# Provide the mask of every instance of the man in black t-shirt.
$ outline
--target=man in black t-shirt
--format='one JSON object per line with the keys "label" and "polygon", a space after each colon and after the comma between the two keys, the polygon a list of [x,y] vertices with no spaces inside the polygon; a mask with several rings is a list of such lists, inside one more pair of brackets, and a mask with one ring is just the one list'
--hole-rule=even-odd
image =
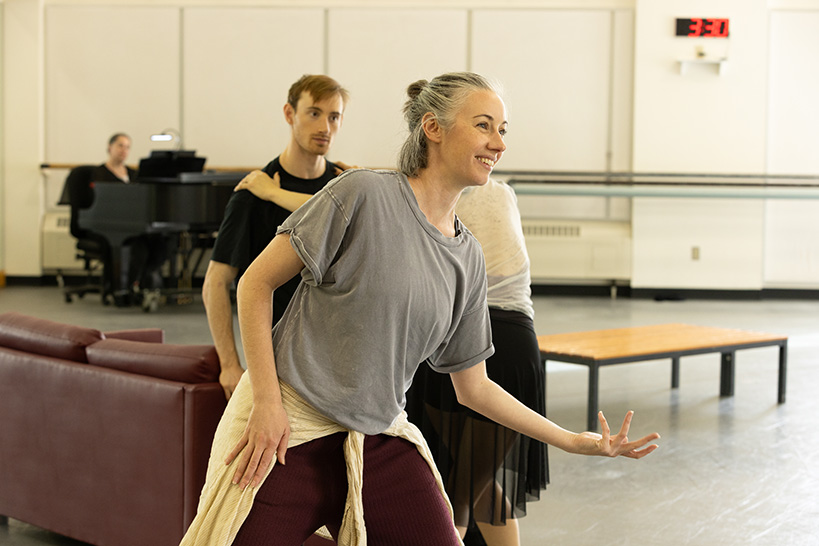
{"label": "man in black t-shirt", "polygon": [[[226,208],[203,284],[203,296],[208,322],[221,365],[220,381],[228,399],[244,371],[240,364],[233,331],[233,312],[230,299],[230,290],[251,263],[273,238],[279,225],[297,208],[348,166],[341,163],[334,164],[324,159],[341,125],[344,109],[349,97],[347,91],[331,78],[321,75],[305,75],[291,86],[284,109],[285,119],[291,128],[291,138],[285,150],[262,170],[252,172],[239,183]],[[276,291],[273,300],[273,324],[282,316],[301,278],[297,276]]]}

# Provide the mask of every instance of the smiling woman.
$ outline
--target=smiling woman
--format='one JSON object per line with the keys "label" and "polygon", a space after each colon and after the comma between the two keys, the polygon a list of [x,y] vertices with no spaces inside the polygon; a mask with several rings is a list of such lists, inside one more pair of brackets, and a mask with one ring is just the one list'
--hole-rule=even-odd
{"label": "smiling woman", "polygon": [[[459,400],[464,404],[518,431],[572,452],[594,455],[642,457],[657,446],[645,447],[656,435],[628,442],[629,415],[618,435],[612,437],[601,416],[603,435],[570,433],[530,410],[487,379],[484,361],[493,353],[486,289],[484,261],[478,242],[459,222],[453,209],[464,187],[487,184],[492,167],[504,154],[505,104],[484,77],[469,73],[454,73],[410,85],[405,111],[411,137],[401,154],[402,171],[348,170],[327,185],[279,226],[277,235],[241,277],[237,294],[242,341],[248,366],[233,395],[215,437],[208,476],[197,515],[182,544],[298,545],[321,526],[341,545],[371,544],[449,546],[460,544],[449,503],[428,448],[418,429],[409,423],[403,410],[406,390],[420,362],[450,376]],[[303,279],[271,338],[271,293],[299,271]]]}
{"label": "smiling woman", "polygon": [[[499,88],[477,74],[468,74],[459,81],[443,76],[437,78],[436,85],[432,86],[424,79],[410,85],[407,92],[410,97],[405,106],[405,115],[409,128],[410,134],[403,146],[399,157],[399,169],[409,176],[417,176],[420,170],[427,167],[428,155],[428,136],[426,132],[428,123],[447,130],[454,128],[459,112],[462,117],[466,114],[461,111],[470,94],[465,90],[478,91],[484,101],[495,102],[494,112],[498,113],[498,107],[503,110],[497,122],[500,126],[501,136],[506,133],[506,124],[505,107],[500,99]],[[486,120],[474,118],[475,126],[487,132],[492,129],[489,122],[496,121],[489,115],[489,111],[485,111],[475,116],[487,116]],[[499,157],[492,161],[492,166]]]}

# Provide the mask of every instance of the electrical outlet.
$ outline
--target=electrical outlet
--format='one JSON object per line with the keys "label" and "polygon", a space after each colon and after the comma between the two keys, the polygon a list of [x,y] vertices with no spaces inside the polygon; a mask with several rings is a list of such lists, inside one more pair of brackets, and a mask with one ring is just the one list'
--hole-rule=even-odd
{"label": "electrical outlet", "polygon": [[693,246],[691,249],[691,259],[697,262],[700,258],[700,247],[698,246]]}

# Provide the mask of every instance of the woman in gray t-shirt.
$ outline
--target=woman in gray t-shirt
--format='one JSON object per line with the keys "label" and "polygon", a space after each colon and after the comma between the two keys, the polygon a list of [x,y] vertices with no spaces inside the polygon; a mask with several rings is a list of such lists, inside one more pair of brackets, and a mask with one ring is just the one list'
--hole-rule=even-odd
{"label": "woman in gray t-shirt", "polygon": [[[505,105],[490,83],[474,73],[453,73],[410,85],[404,112],[411,132],[400,154],[400,172],[357,170],[343,174],[290,216],[271,243],[245,272],[238,289],[239,320],[248,370],[230,402],[219,429],[243,424],[242,437],[225,451],[217,431],[208,480],[194,527],[200,527],[203,507],[212,512],[209,534],[218,534],[221,519],[226,526],[241,524],[233,544],[295,544],[323,524],[341,544],[359,544],[363,532],[371,544],[459,545],[436,471],[420,458],[427,450],[422,438],[415,448],[402,439],[415,437],[403,411],[404,396],[419,362],[450,376],[461,403],[510,428],[573,453],[640,458],[655,449],[656,433],[630,443],[626,437],[632,416],[629,412],[619,433],[612,435],[601,413],[601,434],[568,432],[518,402],[486,377],[484,360],[493,353],[486,301],[485,271],[480,246],[456,217],[453,209],[463,188],[485,184],[507,146],[503,143],[507,125]],[[270,297],[273,290],[300,271],[303,281],[270,339]],[[246,504],[238,493],[234,511],[227,487],[256,494],[250,514],[242,511]],[[334,445],[337,428],[360,442],[344,441],[344,450]],[[233,485],[219,481],[227,462]]]}

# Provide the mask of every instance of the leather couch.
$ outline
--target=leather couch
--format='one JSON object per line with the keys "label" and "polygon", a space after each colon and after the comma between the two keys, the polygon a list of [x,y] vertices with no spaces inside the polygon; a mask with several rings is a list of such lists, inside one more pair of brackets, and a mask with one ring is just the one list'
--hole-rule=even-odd
{"label": "leather couch", "polygon": [[165,345],[162,330],[151,329],[103,333],[98,330],[59,323],[15,313],[0,314],[0,514],[97,546],[177,546],[194,515],[205,475],[213,434],[227,402],[218,380],[219,360],[212,345]]}

